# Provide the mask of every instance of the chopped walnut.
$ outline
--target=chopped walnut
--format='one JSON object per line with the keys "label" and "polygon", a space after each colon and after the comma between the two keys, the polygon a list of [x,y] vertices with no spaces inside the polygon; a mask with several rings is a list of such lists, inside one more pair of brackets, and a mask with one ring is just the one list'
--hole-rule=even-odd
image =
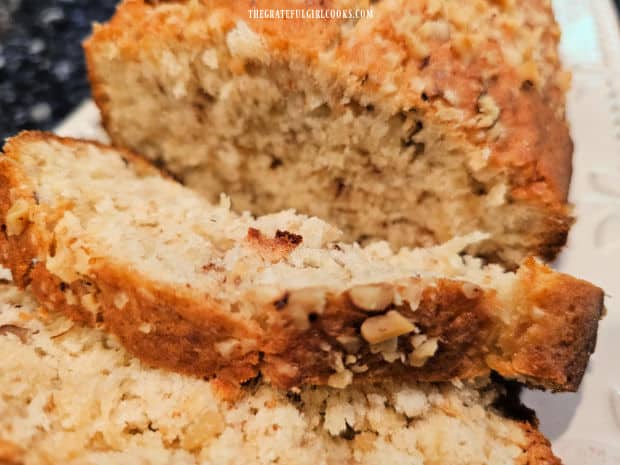
{"label": "chopped walnut", "polygon": [[123,292],[120,292],[115,295],[114,300],[114,305],[117,309],[122,310],[129,301],[129,299],[127,295]]}
{"label": "chopped walnut", "polygon": [[424,287],[420,284],[416,282],[407,285],[398,289],[399,296],[402,301],[408,303],[409,307],[411,311],[415,311],[419,306],[422,299]]}
{"label": "chopped walnut", "polygon": [[372,344],[370,347],[370,352],[373,354],[385,352],[395,352],[398,347],[398,338],[394,337],[384,341],[377,344]]}
{"label": "chopped walnut", "polygon": [[331,352],[329,355],[329,366],[337,372],[341,372],[341,371],[345,370],[345,368],[343,360],[343,354],[339,352]]}
{"label": "chopped walnut", "polygon": [[394,292],[392,286],[385,284],[373,284],[371,285],[362,285],[353,287],[349,292],[349,296],[354,305],[362,310],[371,311],[380,311],[385,309],[392,303],[394,296]]}
{"label": "chopped walnut", "polygon": [[233,353],[240,345],[240,341],[233,338],[229,338],[218,342],[214,344],[214,347],[217,352],[225,358],[229,358]]}
{"label": "chopped walnut", "polygon": [[8,236],[15,236],[22,233],[29,221],[29,202],[25,199],[21,198],[16,200],[6,213],[6,231]]}
{"label": "chopped walnut", "polygon": [[350,370],[346,369],[345,370],[332,374],[328,379],[327,383],[330,387],[339,388],[341,389],[346,387],[352,383],[353,378],[353,374]]}
{"label": "chopped walnut", "polygon": [[391,363],[404,357],[404,353],[398,352],[398,339],[399,338],[395,337],[380,343],[376,344],[372,344],[370,348],[370,352],[374,354],[378,353],[381,354],[382,358],[389,363]]}
{"label": "chopped walnut", "polygon": [[425,364],[427,360],[435,354],[438,348],[438,337],[429,337],[425,335],[416,335],[411,338],[411,342],[414,349],[409,356],[409,365],[416,367],[421,367]]}
{"label": "chopped walnut", "polygon": [[383,315],[372,317],[365,320],[361,327],[361,333],[364,339],[372,344],[376,344],[411,332],[415,330],[415,326],[397,311],[392,310]]}
{"label": "chopped walnut", "polygon": [[144,322],[139,325],[138,329],[141,333],[145,334],[149,334],[152,330],[152,325],[146,322]]}
{"label": "chopped walnut", "polygon": [[365,372],[369,369],[367,365],[363,364],[361,365],[353,365],[351,368],[352,372],[357,373],[363,373]]}
{"label": "chopped walnut", "polygon": [[479,114],[476,120],[476,126],[479,128],[490,128],[498,121],[501,111],[495,100],[489,94],[485,94],[480,96],[477,102]]}

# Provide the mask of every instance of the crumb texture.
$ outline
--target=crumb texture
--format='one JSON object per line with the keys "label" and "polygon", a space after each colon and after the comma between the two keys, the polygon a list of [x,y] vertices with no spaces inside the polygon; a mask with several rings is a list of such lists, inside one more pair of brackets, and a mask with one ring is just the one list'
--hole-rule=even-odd
{"label": "crumb texture", "polygon": [[498,395],[494,385],[464,386],[417,384],[381,384],[337,390],[326,388],[305,388],[296,394],[288,394],[259,383],[244,389],[233,402],[221,398],[217,384],[147,367],[128,354],[114,338],[99,330],[83,327],[64,317],[38,308],[32,297],[7,283],[0,285],[0,352],[4,361],[0,376],[0,460],[12,465],[141,463],[149,465],[178,463],[218,465],[257,464],[299,464],[316,465],[397,463],[411,465],[484,465],[559,465],[546,440],[529,426],[501,416],[490,406]]}
{"label": "crumb texture", "polygon": [[[566,200],[571,172],[572,146],[564,114],[564,96],[571,76],[561,68],[557,51],[559,32],[548,0],[506,1],[398,0],[347,2],[345,6],[372,7],[374,17],[357,20],[310,21],[302,20],[249,20],[247,10],[255,6],[251,1],[152,2],[126,0],[110,22],[97,28],[85,47],[94,97],[102,112],[104,124],[114,143],[134,149],[160,164],[214,202],[223,191],[229,195],[236,209],[263,215],[290,208],[326,219],[340,228],[346,241],[388,240],[393,246],[427,246],[479,230],[490,233],[486,240],[470,245],[468,251],[513,266],[531,254],[551,259],[564,244],[572,219]],[[299,8],[297,2],[262,3],[260,8]],[[312,2],[315,8],[342,8],[343,1]]]}

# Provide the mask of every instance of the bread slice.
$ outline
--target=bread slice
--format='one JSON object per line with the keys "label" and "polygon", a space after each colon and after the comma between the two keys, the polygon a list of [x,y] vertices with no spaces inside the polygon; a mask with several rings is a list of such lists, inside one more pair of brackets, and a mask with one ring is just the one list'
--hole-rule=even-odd
{"label": "bread slice", "polygon": [[220,379],[239,384],[261,373],[277,387],[289,387],[310,383],[344,387],[354,380],[395,379],[438,381],[486,377],[492,369],[504,376],[555,390],[576,390],[595,345],[597,326],[603,307],[603,292],[594,285],[556,272],[530,258],[515,274],[460,254],[463,248],[485,236],[479,233],[434,248],[392,251],[385,242],[364,247],[338,242],[339,231],[323,221],[286,211],[257,218],[232,212],[226,199],[214,206],[130,153],[95,144],[29,131],[9,140],[0,159],[0,258],[22,287],[30,282],[37,299],[48,308],[60,309],[78,321],[103,325],[119,337],[129,350],[150,364],[204,377],[217,375]]}
{"label": "bread slice", "polygon": [[146,465],[172,464],[253,465],[389,464],[410,465],[560,465],[560,461],[553,456],[548,442],[531,423],[511,419],[498,409],[510,399],[499,385],[466,386],[388,383],[350,387],[343,390],[307,387],[290,394],[259,383],[245,387],[235,401],[222,400],[218,384],[145,367],[105,332],[80,326],[60,315],[38,309],[32,298],[11,285],[0,285],[0,353],[3,359],[0,374],[0,463],[16,465],[62,464],[73,465],[138,463]]}
{"label": "bread slice", "polygon": [[[344,240],[365,242],[377,238],[389,240],[394,247],[439,243],[478,230],[490,232],[490,237],[468,247],[469,251],[513,266],[529,255],[552,258],[565,242],[572,219],[566,200],[571,174],[572,146],[564,114],[564,95],[571,77],[560,66],[557,50],[559,32],[548,0],[497,1],[407,0],[364,1],[334,0],[260,2],[219,0],[161,2],[124,0],[111,22],[97,27],[85,47],[93,93],[113,144],[134,149],[166,167],[188,185],[205,193],[213,203],[223,191],[230,196],[236,209],[263,215],[290,208],[326,219],[344,231]],[[346,8],[346,12],[369,6],[374,16],[361,19],[253,19],[251,11]]]}

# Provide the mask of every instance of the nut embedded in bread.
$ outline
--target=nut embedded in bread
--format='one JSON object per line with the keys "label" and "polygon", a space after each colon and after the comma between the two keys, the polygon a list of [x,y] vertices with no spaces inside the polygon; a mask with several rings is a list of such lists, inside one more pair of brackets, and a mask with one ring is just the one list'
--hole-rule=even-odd
{"label": "nut embedded in bread", "polygon": [[530,258],[514,274],[496,265],[484,266],[479,259],[459,255],[466,246],[485,237],[480,233],[453,240],[440,247],[394,251],[384,242],[362,247],[337,241],[340,232],[321,220],[287,211],[259,217],[231,212],[226,199],[214,206],[196,193],[170,179],[134,155],[97,144],[29,132],[10,139],[0,160],[0,261],[11,269],[15,281],[23,286],[29,283],[41,304],[50,309],[60,309],[76,320],[102,325],[118,336],[128,349],[148,363],[204,377],[216,375],[223,380],[239,384],[261,373],[276,386],[285,388],[310,383],[343,387],[353,382],[385,379],[435,381],[484,377],[493,369],[502,375],[554,390],[576,390],[593,349],[603,302],[602,290],[591,284],[554,271]]}
{"label": "nut embedded in bread", "polygon": [[487,383],[476,386],[385,383],[351,387],[343,390],[310,386],[290,394],[261,383],[245,387],[233,401],[222,399],[217,381],[209,382],[156,369],[150,369],[128,354],[116,340],[101,330],[84,327],[56,313],[48,313],[37,307],[31,296],[10,285],[0,283],[0,328],[21,328],[24,338],[11,331],[0,331],[0,353],[3,359],[0,374],[0,463],[10,465],[158,464],[215,465],[317,465],[340,464],[373,465],[379,463],[406,465],[560,465],[547,440],[531,424],[506,417],[495,408],[502,395],[502,387]]}
{"label": "nut embedded in bread", "polygon": [[125,0],[109,23],[97,27],[85,46],[93,94],[114,145],[132,148],[166,167],[186,184],[205,193],[213,203],[223,191],[230,195],[235,208],[262,215],[290,208],[325,219],[343,230],[347,241],[389,240],[394,247],[439,243],[478,230],[490,232],[490,238],[469,246],[469,251],[513,266],[529,255],[552,258],[564,244],[572,219],[566,199],[571,175],[572,146],[564,113],[564,95],[571,77],[560,66],[557,49],[559,34],[549,0],[502,1],[488,0],[388,0],[379,2],[323,0],[303,4],[311,8],[369,7],[375,15],[360,20],[249,19],[249,8],[301,8],[298,1],[267,2],[216,0],[192,2],[156,2]]}

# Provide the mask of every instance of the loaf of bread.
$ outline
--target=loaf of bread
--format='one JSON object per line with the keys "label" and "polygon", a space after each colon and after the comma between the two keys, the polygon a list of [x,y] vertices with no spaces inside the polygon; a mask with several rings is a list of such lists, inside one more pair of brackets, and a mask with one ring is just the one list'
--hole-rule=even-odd
{"label": "loaf of bread", "polygon": [[48,313],[36,305],[33,299],[10,284],[0,284],[0,352],[3,361],[0,376],[0,463],[8,465],[107,465],[130,464],[157,465],[181,464],[224,465],[329,465],[340,464],[373,465],[380,463],[404,465],[560,465],[560,461],[553,456],[548,442],[530,422],[513,420],[499,410],[512,401],[499,385],[488,384],[473,386],[386,383],[341,389],[306,387],[294,393],[285,393],[260,382],[245,387],[235,400],[222,399],[218,384],[145,367],[105,332],[80,326],[56,313]]}
{"label": "loaf of bread", "polygon": [[[426,246],[479,230],[491,234],[486,240],[468,246],[469,252],[513,266],[529,255],[552,258],[565,242],[572,219],[566,200],[571,174],[572,146],[564,114],[564,96],[571,77],[559,64],[557,49],[559,32],[548,0],[499,1],[495,0],[386,0],[379,2],[340,0],[231,1],[227,0],[175,1],[124,0],[111,22],[97,27],[85,46],[93,94],[103,116],[103,123],[114,144],[134,149],[162,165],[189,186],[203,192],[214,203],[222,191],[231,196],[234,208],[264,215],[292,207],[302,213],[321,217],[343,230],[345,240],[366,243],[380,237],[395,246]],[[360,19],[252,19],[266,9],[333,9],[370,7],[373,16]]]}
{"label": "loaf of bread", "polygon": [[556,390],[576,390],[595,344],[598,323],[603,307],[603,291],[594,285],[554,271],[531,258],[515,273],[461,254],[462,248],[486,236],[477,233],[432,248],[392,251],[384,241],[364,247],[337,241],[340,232],[325,222],[288,211],[256,218],[232,212],[225,198],[216,206],[130,153],[97,144],[28,131],[8,141],[0,160],[0,262],[11,269],[16,284],[30,285],[41,304],[50,309],[59,309],[78,321],[106,326],[135,354],[148,363],[203,377],[215,375],[234,385],[261,374],[277,387],[289,388],[303,384],[325,384],[341,388],[356,380],[392,379],[415,381],[438,381],[486,377],[492,369],[505,377]]}

